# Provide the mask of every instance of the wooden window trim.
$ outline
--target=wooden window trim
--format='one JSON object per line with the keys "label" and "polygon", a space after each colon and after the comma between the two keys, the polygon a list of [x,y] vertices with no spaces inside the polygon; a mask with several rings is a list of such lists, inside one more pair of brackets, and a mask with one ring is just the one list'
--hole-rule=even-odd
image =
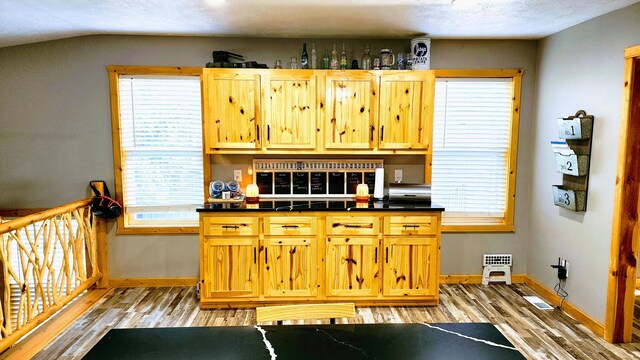
{"label": "wooden window trim", "polygon": [[[109,77],[110,93],[113,149],[115,194],[117,200],[122,204],[123,200],[122,167],[120,149],[121,149],[120,138],[120,131],[118,81],[120,75],[180,75],[199,76],[202,90],[202,68],[190,67],[167,67],[145,66],[132,66],[112,65],[107,67]],[[197,234],[199,230],[198,226],[188,227],[141,227],[125,228],[125,214],[117,218],[117,227],[116,234],[121,235],[154,234]],[[208,195],[208,189],[207,184],[211,181],[210,170],[210,156],[205,153],[203,145],[203,169],[204,174],[203,195],[204,200]],[[204,98],[201,101],[201,107],[204,107]],[[200,109],[204,114],[204,108]],[[204,145],[204,132],[203,134],[203,143]]]}
{"label": "wooden window trim", "polygon": [[[436,80],[439,78],[511,78],[513,82],[513,101],[510,144],[509,145],[510,149],[507,160],[508,174],[508,181],[505,216],[501,219],[491,218],[487,218],[495,221],[491,224],[444,224],[445,218],[443,215],[442,232],[460,233],[469,232],[515,232],[514,214],[516,187],[516,173],[518,142],[519,123],[521,100],[521,85],[524,69],[441,69],[435,71],[435,76]],[[431,184],[432,166],[432,155],[428,154],[426,158],[425,167],[425,182]]]}

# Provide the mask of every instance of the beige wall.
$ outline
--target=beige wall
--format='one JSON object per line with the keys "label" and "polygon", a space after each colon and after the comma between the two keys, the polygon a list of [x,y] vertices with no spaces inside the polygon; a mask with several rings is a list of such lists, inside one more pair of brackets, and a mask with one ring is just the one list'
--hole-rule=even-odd
{"label": "beige wall", "polygon": [[[550,268],[560,256],[569,260],[570,266],[566,288],[569,294],[568,300],[599,322],[604,323],[612,221],[613,201],[623,82],[623,48],[640,44],[640,3],[581,24],[546,38],[540,44],[535,116],[532,142],[533,163],[529,217],[529,233],[527,245],[527,273],[551,290],[557,281],[557,272]],[[561,175],[556,172],[550,141],[557,139],[556,118],[573,114],[580,108],[595,116],[587,212],[577,213],[553,206],[551,186],[562,182]]]}
{"label": "beige wall", "polygon": [[[90,36],[0,49],[0,191],[0,208],[51,207],[88,196],[87,182],[93,179],[105,179],[113,190],[113,166],[107,65],[138,65],[203,66],[211,57],[211,51],[223,49],[244,55],[247,60],[256,60],[272,66],[275,60],[299,55],[302,39],[253,39],[186,37],[111,36]],[[434,40],[431,67],[439,68],[525,68],[522,95],[520,145],[517,182],[518,192],[516,203],[516,234],[444,234],[442,247],[442,272],[449,274],[480,274],[482,253],[514,253],[514,273],[525,273],[526,218],[530,183],[530,144],[537,45],[537,41],[484,41]],[[113,223],[109,228],[109,262],[112,277],[173,277],[198,275],[198,241],[195,235],[168,236],[164,235],[116,236]],[[384,158],[388,169],[403,168],[406,181],[421,181],[424,167],[422,159],[416,156]],[[250,163],[248,157],[225,157],[213,158],[215,176],[226,177],[237,164]],[[375,49],[386,47],[408,51],[409,40],[366,40]],[[365,40],[345,40],[351,58],[354,52],[359,58]],[[331,46],[333,40],[314,40],[319,50]]]}

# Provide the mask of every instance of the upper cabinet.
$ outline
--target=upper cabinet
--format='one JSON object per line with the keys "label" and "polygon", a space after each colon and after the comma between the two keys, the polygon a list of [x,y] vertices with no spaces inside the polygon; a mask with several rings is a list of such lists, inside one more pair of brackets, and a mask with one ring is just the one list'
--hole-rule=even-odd
{"label": "upper cabinet", "polygon": [[213,152],[217,149],[257,149],[261,148],[260,139],[260,75],[256,72],[246,72],[238,70],[220,69],[203,69],[203,79],[204,123],[206,152]]}
{"label": "upper cabinet", "polygon": [[377,77],[367,73],[349,74],[349,71],[334,75],[330,73],[325,77],[326,97],[326,104],[324,112],[324,148],[329,149],[342,149],[365,150],[373,149],[375,145],[378,105]]}
{"label": "upper cabinet", "polygon": [[395,74],[385,74],[380,77],[379,143],[378,148],[383,149],[429,149],[430,140],[432,131],[433,97],[435,76],[433,71],[423,71],[418,73],[406,72]]}
{"label": "upper cabinet", "polygon": [[203,69],[203,86],[205,149],[207,153],[282,153],[305,151],[309,153],[345,153],[375,151],[382,153],[415,152],[429,152],[432,133],[433,97],[435,78],[433,71],[363,71],[223,69]]}
{"label": "upper cabinet", "polygon": [[318,129],[316,123],[316,76],[307,71],[286,72],[280,71],[266,72],[262,79],[264,90],[263,104],[264,108],[264,128],[263,141],[265,149],[315,149]]}

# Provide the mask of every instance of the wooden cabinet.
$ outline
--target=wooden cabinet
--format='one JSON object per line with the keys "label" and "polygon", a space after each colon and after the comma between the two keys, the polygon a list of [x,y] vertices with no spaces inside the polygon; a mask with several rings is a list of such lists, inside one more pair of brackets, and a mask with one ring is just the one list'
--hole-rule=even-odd
{"label": "wooden cabinet", "polygon": [[342,211],[321,211],[317,212],[266,212],[248,216],[244,213],[201,213],[200,243],[201,247],[201,304],[202,308],[255,306],[259,304],[342,301],[352,301],[362,305],[430,305],[438,302],[440,228],[441,216],[439,212],[403,212],[369,211],[357,215]]}
{"label": "wooden cabinet", "polygon": [[437,257],[439,253],[437,238],[433,237],[419,237],[408,236],[404,237],[389,237],[384,239],[384,263],[383,292],[384,296],[398,296],[402,297],[428,295],[436,295],[438,290]]}
{"label": "wooden cabinet", "polygon": [[206,237],[203,241],[202,248],[201,271],[203,271],[203,278],[200,297],[204,300],[214,298],[228,297],[241,298],[254,298],[258,296],[258,286],[259,282],[257,261],[258,237],[238,238],[219,238]]}
{"label": "wooden cabinet", "polygon": [[271,71],[264,73],[262,80],[264,88],[263,104],[264,108],[264,129],[263,140],[265,149],[315,149],[318,129],[316,123],[316,76],[308,71]]}
{"label": "wooden cabinet", "polygon": [[205,149],[208,154],[220,149],[257,149],[261,148],[260,137],[260,115],[261,111],[260,80],[260,74],[254,71],[248,72],[239,70],[221,69],[203,69],[203,97],[205,144]]}
{"label": "wooden cabinet", "polygon": [[317,242],[315,237],[269,237],[264,239],[264,247],[265,259],[263,277],[263,293],[265,297],[311,297],[315,295],[317,290],[317,270],[316,266],[317,252]]}
{"label": "wooden cabinet", "polygon": [[433,96],[434,92],[435,76],[433,71],[424,71],[420,72],[405,72],[397,74],[383,74],[380,78],[379,141],[378,148],[383,149],[428,149],[432,135]]}
{"label": "wooden cabinet", "polygon": [[382,276],[379,261],[379,237],[335,237],[331,236],[326,239],[326,288],[327,296],[352,297],[367,297],[372,298],[378,295],[380,285],[380,280]]}
{"label": "wooden cabinet", "polygon": [[377,77],[365,72],[360,72],[356,74],[350,74],[343,72],[335,74],[331,72],[325,78],[326,104],[324,108],[324,148],[329,149],[342,149],[367,150],[374,149],[378,114],[378,84]]}

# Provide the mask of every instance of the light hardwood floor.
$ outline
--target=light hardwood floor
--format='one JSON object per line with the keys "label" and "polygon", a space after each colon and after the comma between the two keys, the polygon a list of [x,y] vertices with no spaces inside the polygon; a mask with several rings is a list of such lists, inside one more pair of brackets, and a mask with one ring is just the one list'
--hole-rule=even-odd
{"label": "light hardwood floor", "polygon": [[[618,345],[609,344],[586,328],[559,310],[543,311],[537,310],[523,299],[522,295],[537,295],[524,284],[504,285],[443,285],[441,286],[440,305],[433,307],[364,307],[356,309],[356,318],[349,321],[353,323],[454,322],[492,322],[528,359],[640,359],[640,342]],[[91,309],[37,355],[34,359],[79,359],[111,328],[217,326],[255,325],[255,310],[199,310],[193,287],[186,288],[139,288],[117,289]],[[293,323],[318,323],[318,321],[301,321]]]}

